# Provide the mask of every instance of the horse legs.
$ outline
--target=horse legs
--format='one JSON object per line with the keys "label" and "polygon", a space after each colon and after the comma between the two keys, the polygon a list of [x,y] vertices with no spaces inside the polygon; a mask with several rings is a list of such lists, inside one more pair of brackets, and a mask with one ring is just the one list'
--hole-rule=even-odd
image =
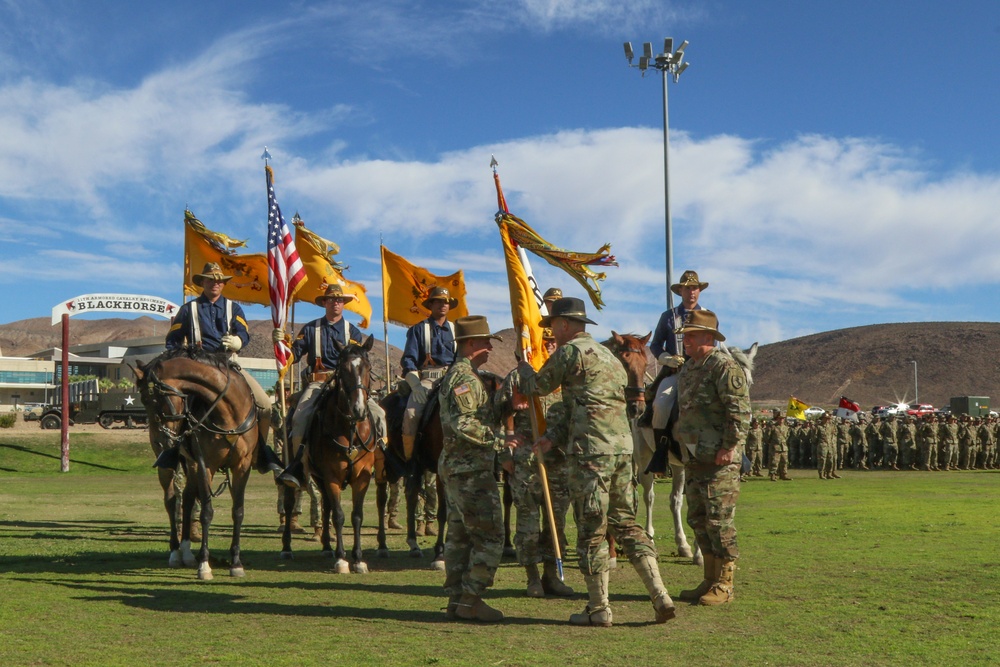
{"label": "horse legs", "polygon": [[633,442],[634,446],[633,469],[637,479],[642,487],[644,504],[646,513],[644,530],[650,538],[654,537],[655,531],[653,523],[654,486],[655,478],[653,474],[644,472],[653,456],[654,451],[652,429],[633,426]]}
{"label": "horse legs", "polygon": [[445,537],[447,521],[447,508],[444,484],[441,479],[440,475],[436,475],[436,480],[438,495],[438,519],[439,529],[437,538],[434,548],[434,558],[431,564],[431,569],[445,571],[444,550]]}
{"label": "horse legs", "polygon": [[386,480],[380,482],[376,482],[376,505],[379,518],[377,538],[377,557],[382,558],[389,558],[389,553],[386,541],[386,525],[385,510],[387,502],[388,490],[388,485]]}
{"label": "horse legs", "polygon": [[696,541],[693,553],[686,539],[683,520],[681,513],[684,497],[685,474],[683,465],[679,465],[671,462],[670,466],[672,473],[672,485],[670,497],[670,506],[674,525],[675,541],[679,556],[692,559],[695,564],[703,564],[701,548]]}
{"label": "horse legs", "polygon": [[170,553],[168,563],[170,567],[175,568],[181,567],[182,563],[179,547],[180,541],[178,536],[176,512],[178,499],[174,486],[174,473],[170,470],[158,469],[159,480],[164,493],[164,506],[169,518],[170,530]]}
{"label": "horse legs", "polygon": [[338,483],[329,481],[326,485],[331,495],[332,503],[331,507],[336,535],[336,544],[334,570],[338,574],[350,572],[349,564],[346,558],[346,551],[343,545],[343,528],[345,520],[345,515],[343,509],[341,495],[341,489]]}
{"label": "horse legs", "polygon": [[191,528],[193,519],[192,515],[197,493],[196,486],[192,481],[192,476],[187,476],[187,482],[183,490],[182,495],[181,539],[179,547],[180,558],[184,566],[189,567],[193,567],[197,565],[197,560],[191,549]]}
{"label": "horse legs", "polygon": [[513,503],[513,496],[508,474],[505,470],[503,473],[503,493],[502,497],[503,507],[504,535],[503,557],[507,558],[517,558],[517,553],[511,541],[511,510]]}
{"label": "horse legs", "polygon": [[197,478],[198,496],[202,506],[201,510],[200,521],[202,528],[202,542],[198,557],[198,580],[213,580],[213,575],[209,561],[209,528],[214,515],[214,509],[212,504],[211,483],[210,475],[204,460],[204,456],[199,451],[197,455]]}
{"label": "horse legs", "polygon": [[284,485],[283,488],[282,505],[283,503],[285,521],[282,532],[282,549],[279,555],[279,559],[291,560],[293,557],[291,546],[291,535],[292,521],[288,518],[293,516],[295,504],[295,500],[296,490]]}
{"label": "horse legs", "polygon": [[355,474],[352,484],[352,510],[351,514],[354,542],[352,552],[352,562],[351,571],[358,574],[368,573],[368,569],[363,557],[363,551],[361,546],[362,540],[361,534],[363,522],[364,508],[364,501],[370,482],[370,478],[367,474],[359,475]]}
{"label": "horse legs", "polygon": [[246,470],[236,470],[232,471],[230,483],[231,497],[233,503],[232,512],[233,531],[230,552],[230,576],[239,578],[246,575],[241,560],[240,544],[242,523],[244,518],[245,492],[249,476],[249,464]]}

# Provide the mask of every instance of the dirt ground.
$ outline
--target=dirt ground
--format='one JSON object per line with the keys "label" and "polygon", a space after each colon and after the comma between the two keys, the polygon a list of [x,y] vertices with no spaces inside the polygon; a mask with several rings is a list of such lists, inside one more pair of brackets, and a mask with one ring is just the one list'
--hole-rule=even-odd
{"label": "dirt ground", "polygon": [[[104,429],[98,424],[93,424],[74,424],[69,427],[70,434],[77,433],[101,433],[111,437],[119,437],[128,438],[143,437],[146,432],[146,428],[138,429],[128,429],[119,423],[113,429]],[[18,418],[14,426],[9,429],[0,429],[0,435],[4,430],[21,431],[37,431],[42,432],[59,433],[58,428],[47,432],[40,428],[38,420],[25,422],[23,419],[23,413],[18,413]]]}

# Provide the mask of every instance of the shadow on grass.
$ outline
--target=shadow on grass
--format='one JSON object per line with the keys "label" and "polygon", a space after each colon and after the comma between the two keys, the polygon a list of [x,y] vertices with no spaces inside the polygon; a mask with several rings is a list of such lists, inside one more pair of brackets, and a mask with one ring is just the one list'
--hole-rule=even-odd
{"label": "shadow on grass", "polygon": [[[61,455],[55,455],[35,450],[24,446],[5,443],[0,443],[0,448],[10,449],[24,453],[57,460],[61,460]],[[124,468],[120,468],[69,458],[70,463],[87,466],[98,469],[119,472],[129,472],[129,470]],[[15,469],[4,469],[8,472],[21,472]]]}

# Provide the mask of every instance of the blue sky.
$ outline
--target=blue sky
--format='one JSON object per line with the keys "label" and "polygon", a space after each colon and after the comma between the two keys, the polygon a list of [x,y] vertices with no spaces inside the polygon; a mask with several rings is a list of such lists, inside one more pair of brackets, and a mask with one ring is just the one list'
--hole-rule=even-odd
{"label": "blue sky", "polygon": [[[510,325],[489,160],[495,153],[511,209],[557,246],[590,251],[609,241],[622,266],[608,270],[597,332],[651,330],[665,306],[661,79],[627,68],[621,43],[688,39],[690,68],[669,90],[675,276],[692,267],[710,284],[701,302],[719,313],[723,331],[735,344],[766,343],[815,332],[887,321],[1000,321],[1000,263],[994,258],[1000,208],[1000,76],[1000,3],[993,1],[686,2],[537,0],[422,2],[91,2],[7,0],[0,4],[0,206],[2,322],[48,315],[54,303],[76,295],[103,291],[153,294],[180,301],[185,205],[211,228],[249,241],[249,251],[262,251],[267,208],[260,154],[266,144],[273,157],[278,198],[286,216],[298,211],[311,229],[340,244],[350,278],[366,283],[376,311],[371,330],[381,337],[378,237],[392,250],[440,274],[465,269],[471,311],[488,315],[496,330]],[[536,259],[538,282],[584,296],[570,279]],[[298,322],[320,315],[314,306],[298,307]],[[390,325],[390,343],[402,344],[403,329]],[[252,306],[248,316],[267,320],[267,308]]]}

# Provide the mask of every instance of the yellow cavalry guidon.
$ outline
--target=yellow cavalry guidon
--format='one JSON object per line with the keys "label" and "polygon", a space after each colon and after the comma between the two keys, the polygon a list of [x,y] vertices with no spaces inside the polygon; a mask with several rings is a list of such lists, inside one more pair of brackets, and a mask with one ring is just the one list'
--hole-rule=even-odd
{"label": "yellow cavalry guidon", "polygon": [[345,309],[361,316],[360,328],[364,329],[369,327],[372,311],[372,307],[368,299],[366,287],[361,283],[344,278],[343,271],[350,268],[333,258],[341,250],[336,244],[319,236],[305,226],[301,219],[295,219],[295,241],[298,252],[307,276],[305,286],[296,293],[294,300],[314,303],[315,299],[323,295],[329,285],[339,284],[345,293],[357,297],[345,304]]}
{"label": "yellow cavalry guidon", "polygon": [[203,291],[192,282],[192,275],[200,270],[208,262],[218,263],[225,274],[234,276],[228,281],[223,291],[224,297],[246,304],[270,305],[267,261],[265,253],[238,254],[232,249],[246,246],[246,242],[236,240],[222,233],[209,230],[191,211],[185,210],[184,295],[197,296]]}
{"label": "yellow cavalry guidon", "polygon": [[468,315],[464,274],[462,270],[446,276],[439,276],[411,263],[401,256],[391,252],[383,244],[381,248],[383,291],[383,314],[385,321],[407,327],[414,325],[429,317],[430,311],[422,305],[432,288],[436,286],[447,288],[452,298],[457,299],[458,305],[449,311],[447,318],[451,321]]}

